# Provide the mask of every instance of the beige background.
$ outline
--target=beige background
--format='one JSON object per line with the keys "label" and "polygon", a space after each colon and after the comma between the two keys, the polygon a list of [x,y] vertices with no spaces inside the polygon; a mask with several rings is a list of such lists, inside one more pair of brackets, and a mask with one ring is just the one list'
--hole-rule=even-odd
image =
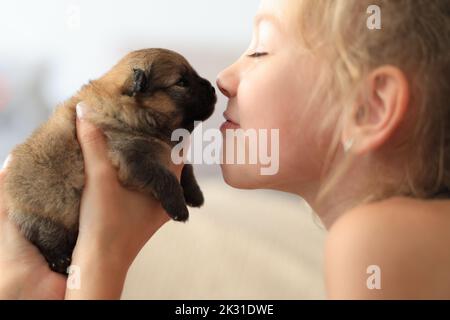
{"label": "beige background", "polygon": [[232,189],[219,178],[207,178],[200,181],[205,194],[206,204],[202,209],[191,210],[191,218],[187,224],[182,224],[171,221],[158,231],[143,250],[130,270],[122,299],[325,299],[323,280],[323,245],[325,232],[307,206],[299,197],[267,191],[248,191]]}

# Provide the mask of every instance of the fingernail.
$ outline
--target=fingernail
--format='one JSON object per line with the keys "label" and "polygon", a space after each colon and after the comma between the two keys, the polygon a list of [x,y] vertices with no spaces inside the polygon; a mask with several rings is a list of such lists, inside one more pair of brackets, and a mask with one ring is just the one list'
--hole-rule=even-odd
{"label": "fingernail", "polygon": [[81,102],[77,104],[76,109],[76,114],[79,120],[83,120],[85,118],[89,108],[88,107],[84,102]]}
{"label": "fingernail", "polygon": [[5,169],[7,167],[11,160],[11,155],[8,155],[3,164],[2,169]]}

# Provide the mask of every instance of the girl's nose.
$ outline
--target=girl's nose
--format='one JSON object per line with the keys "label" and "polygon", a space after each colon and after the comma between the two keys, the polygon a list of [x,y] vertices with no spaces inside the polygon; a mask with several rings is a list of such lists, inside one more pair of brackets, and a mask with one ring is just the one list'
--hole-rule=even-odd
{"label": "girl's nose", "polygon": [[217,80],[216,82],[219,89],[226,97],[231,98],[236,96],[238,84],[238,79],[234,73],[233,70],[233,66],[231,66],[223,71],[218,75]]}
{"label": "girl's nose", "polygon": [[229,92],[225,89],[221,79],[222,78],[218,77],[216,82],[217,84],[217,86],[222,93],[224,95],[229,98],[230,98],[230,96]]}

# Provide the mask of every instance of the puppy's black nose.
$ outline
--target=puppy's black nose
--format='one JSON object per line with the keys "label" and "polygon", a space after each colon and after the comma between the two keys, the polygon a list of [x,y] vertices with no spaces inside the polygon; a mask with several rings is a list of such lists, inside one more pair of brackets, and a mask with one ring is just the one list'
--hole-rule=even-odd
{"label": "puppy's black nose", "polygon": [[216,90],[214,86],[211,86],[211,90],[214,95],[216,92]]}
{"label": "puppy's black nose", "polygon": [[[208,88],[208,89],[212,87],[212,85],[208,80],[201,78],[200,79],[200,84],[204,87]],[[212,90],[211,88],[210,90]]]}

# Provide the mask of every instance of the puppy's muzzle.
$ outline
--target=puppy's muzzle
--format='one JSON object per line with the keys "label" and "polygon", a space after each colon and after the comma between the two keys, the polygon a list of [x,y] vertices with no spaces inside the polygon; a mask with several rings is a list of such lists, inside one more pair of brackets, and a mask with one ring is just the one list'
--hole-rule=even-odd
{"label": "puppy's muzzle", "polygon": [[199,96],[203,98],[201,98],[201,106],[196,110],[195,115],[195,120],[199,121],[203,121],[209,118],[213,114],[215,106],[217,102],[217,97],[215,88],[211,84],[208,80],[201,78],[200,81],[200,89]]}

